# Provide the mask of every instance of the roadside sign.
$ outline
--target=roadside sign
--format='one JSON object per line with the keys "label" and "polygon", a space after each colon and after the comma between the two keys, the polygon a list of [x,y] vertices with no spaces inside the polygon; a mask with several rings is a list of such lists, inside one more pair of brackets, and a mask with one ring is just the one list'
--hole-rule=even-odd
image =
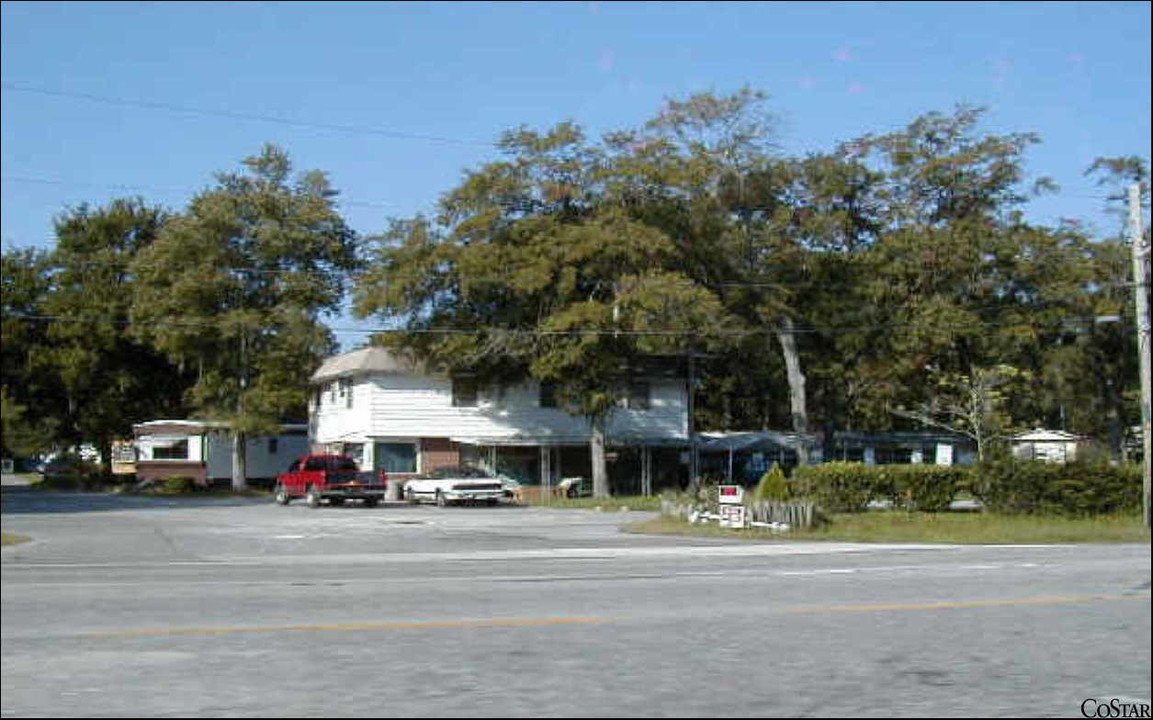
{"label": "roadside sign", "polygon": [[744,487],[737,485],[722,485],[718,487],[719,493],[718,500],[721,505],[743,505]]}
{"label": "roadside sign", "polygon": [[746,508],[742,505],[720,505],[720,519],[719,523],[722,528],[745,528],[745,522]]}

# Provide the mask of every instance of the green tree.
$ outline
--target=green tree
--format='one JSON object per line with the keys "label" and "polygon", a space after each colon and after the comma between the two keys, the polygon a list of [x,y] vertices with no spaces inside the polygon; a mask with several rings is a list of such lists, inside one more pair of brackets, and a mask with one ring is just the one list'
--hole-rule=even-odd
{"label": "green tree", "polygon": [[1006,365],[999,365],[994,367],[973,367],[968,375],[930,370],[936,386],[929,400],[916,409],[897,408],[893,410],[895,414],[915,420],[921,423],[966,435],[976,443],[979,458],[984,459],[992,445],[1003,438],[1006,431],[1011,427],[1012,421],[1004,409],[1013,393],[1020,391],[1019,381],[1026,377],[1019,369]]}
{"label": "green tree", "polygon": [[[51,419],[62,404],[62,395],[55,379],[36,372],[33,367],[47,342],[41,306],[50,288],[49,265],[46,252],[34,249],[4,251],[0,264],[0,324],[0,365],[4,403],[2,449],[4,457],[30,455],[50,449],[54,441],[55,431]],[[31,416],[26,412],[29,407],[35,408]]]}
{"label": "green tree", "polygon": [[321,322],[322,314],[338,312],[349,273],[357,267],[356,240],[335,207],[335,194],[322,171],[306,172],[293,183],[288,155],[276,146],[266,145],[259,155],[245,159],[246,174],[219,173],[216,187],[198,193],[186,211],[170,219],[156,241],[139,255],[133,269],[138,279],[133,303],[134,329],[174,362],[195,374],[189,402],[203,416],[226,421],[233,435],[233,489],[246,487],[245,446],[249,433],[277,431],[277,424],[291,417],[305,416],[309,377],[322,357],[335,349],[331,332]]}
{"label": "green tree", "polygon": [[51,318],[45,334],[50,351],[41,354],[35,368],[57,379],[66,399],[65,413],[59,418],[59,437],[70,445],[91,441],[100,452],[106,474],[111,472],[111,440],[130,436],[134,422],[179,410],[187,380],[162,356],[132,335],[129,325],[134,279],[129,267],[138,254],[155,240],[168,214],[137,199],[119,199],[97,209],[83,205],[55,219],[56,245],[51,255],[51,288],[40,307]]}
{"label": "green tree", "polygon": [[505,134],[502,143],[506,158],[469,173],[463,183],[443,197],[436,222],[421,218],[394,222],[389,232],[375,241],[372,261],[357,286],[356,309],[361,316],[378,315],[403,325],[406,332],[393,335],[388,341],[414,350],[452,374],[466,373],[484,382],[498,382],[530,376],[558,383],[559,400],[572,412],[589,418],[595,495],[609,494],[604,455],[605,429],[610,415],[625,395],[628,380],[652,355],[683,353],[688,335],[720,325],[722,309],[715,297],[675,268],[676,247],[662,231],[637,221],[604,198],[602,181],[597,173],[601,151],[588,145],[578,127],[565,123],[544,134],[525,129]]}

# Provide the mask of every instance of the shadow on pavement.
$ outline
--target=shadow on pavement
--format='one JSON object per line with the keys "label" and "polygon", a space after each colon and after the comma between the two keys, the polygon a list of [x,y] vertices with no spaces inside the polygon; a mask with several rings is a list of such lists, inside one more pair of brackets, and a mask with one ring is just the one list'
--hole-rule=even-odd
{"label": "shadow on pavement", "polygon": [[6,515],[98,512],[147,509],[169,509],[211,507],[229,507],[271,504],[271,498],[232,496],[149,496],[92,492],[73,492],[49,491],[23,486],[4,486],[0,491],[0,512]]}

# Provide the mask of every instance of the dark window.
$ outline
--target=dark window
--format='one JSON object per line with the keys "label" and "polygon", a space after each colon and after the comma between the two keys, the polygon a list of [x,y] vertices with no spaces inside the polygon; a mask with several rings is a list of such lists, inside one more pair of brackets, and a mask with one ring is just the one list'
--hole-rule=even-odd
{"label": "dark window", "polygon": [[338,457],[332,459],[331,469],[336,470],[348,470],[357,471],[359,469],[356,463],[352,458],[344,457]]}
{"label": "dark window", "polygon": [[295,460],[290,465],[287,472],[292,473],[298,472],[300,465],[300,460]]}
{"label": "dark window", "polygon": [[274,455],[278,452],[278,438],[268,438],[267,446],[269,454]]}
{"label": "dark window", "polygon": [[304,469],[306,471],[321,471],[326,469],[326,463],[324,457],[313,457],[306,461]]}
{"label": "dark window", "polygon": [[478,387],[477,382],[471,378],[458,378],[453,380],[452,393],[452,403],[453,407],[477,407]]}
{"label": "dark window", "polygon": [[159,446],[154,446],[152,456],[154,460],[187,460],[189,456],[189,446],[188,439],[186,438],[176,442]]}
{"label": "dark window", "polygon": [[543,408],[554,408],[558,407],[556,394],[557,388],[556,383],[549,381],[543,381],[540,383],[539,406]]}
{"label": "dark window", "polygon": [[629,384],[626,407],[630,409],[643,410],[649,409],[650,405],[650,387],[648,382],[634,382]]}
{"label": "dark window", "polygon": [[374,469],[378,471],[383,469],[390,473],[416,473],[416,445],[412,443],[376,443],[374,455]]}

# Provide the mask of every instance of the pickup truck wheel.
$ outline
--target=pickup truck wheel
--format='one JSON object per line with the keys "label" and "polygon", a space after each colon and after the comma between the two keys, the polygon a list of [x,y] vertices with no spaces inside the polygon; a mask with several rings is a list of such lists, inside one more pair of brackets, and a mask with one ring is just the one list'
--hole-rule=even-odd
{"label": "pickup truck wheel", "polygon": [[309,507],[314,508],[318,508],[321,503],[321,498],[319,493],[311,486],[308,489],[306,497],[306,501]]}
{"label": "pickup truck wheel", "polygon": [[442,493],[438,490],[436,493],[435,498],[436,505],[439,507],[447,507],[447,501]]}
{"label": "pickup truck wheel", "polygon": [[276,485],[274,498],[276,503],[280,505],[286,505],[291,501],[291,497],[288,493],[285,487],[281,484]]}

